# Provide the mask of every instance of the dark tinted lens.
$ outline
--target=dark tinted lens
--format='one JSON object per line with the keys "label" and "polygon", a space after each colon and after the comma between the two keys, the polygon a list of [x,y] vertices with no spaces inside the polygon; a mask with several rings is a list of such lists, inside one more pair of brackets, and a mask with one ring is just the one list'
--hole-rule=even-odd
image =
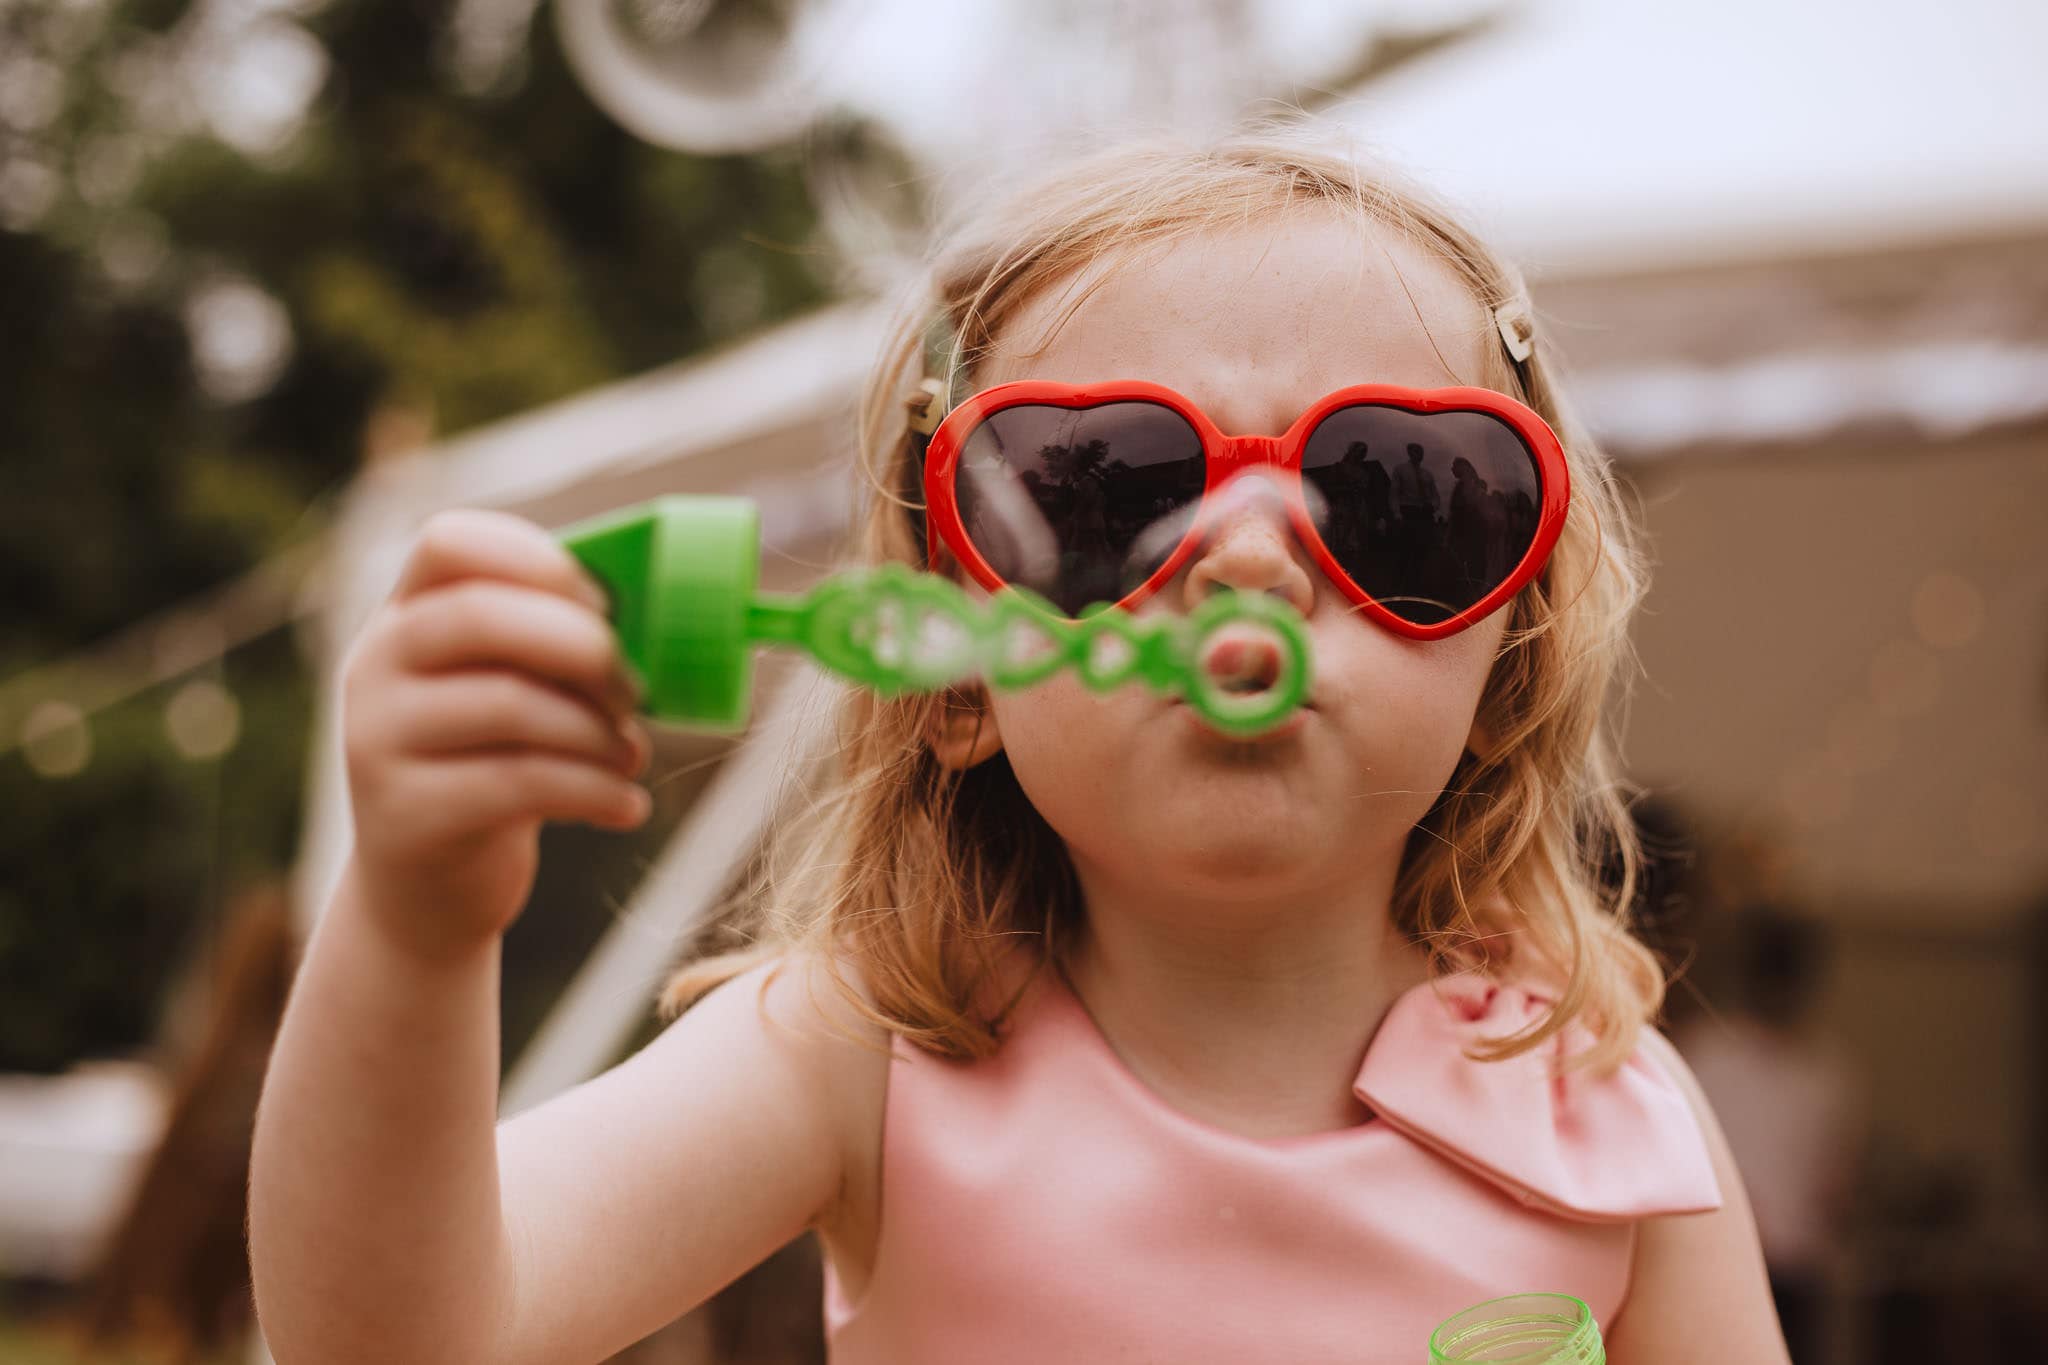
{"label": "dark tinted lens", "polygon": [[1072,615],[1094,602],[1116,602],[1146,580],[1169,557],[1204,486],[1204,464],[1199,435],[1181,416],[1160,404],[1131,400],[1075,409],[1033,404],[1005,408],[982,421],[966,439],[954,477],[958,506],[970,541],[1007,582],[1032,588]]}
{"label": "dark tinted lens", "polygon": [[1479,412],[1414,413],[1392,407],[1356,406],[1335,411],[1317,426],[1304,451],[1303,476],[1327,504],[1319,530],[1333,557],[1360,586],[1397,616],[1417,624],[1436,624],[1473,605],[1506,579],[1522,561],[1535,537],[1542,500],[1537,461],[1511,428],[1498,418]]}

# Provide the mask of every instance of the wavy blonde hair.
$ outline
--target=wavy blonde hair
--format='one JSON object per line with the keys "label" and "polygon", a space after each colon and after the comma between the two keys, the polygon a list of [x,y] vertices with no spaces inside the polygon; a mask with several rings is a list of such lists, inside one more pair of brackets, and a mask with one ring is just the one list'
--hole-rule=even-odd
{"label": "wavy blonde hair", "polygon": [[[1496,346],[1482,383],[1533,406],[1562,438],[1574,484],[1569,516],[1545,571],[1512,601],[1506,634],[1478,707],[1489,752],[1463,755],[1445,790],[1409,837],[1390,910],[1396,925],[1428,950],[1435,969],[1535,973],[1552,983],[1556,1000],[1545,1018],[1474,1053],[1490,1060],[1529,1051],[1580,1020],[1592,1036],[1572,1064],[1608,1071],[1626,1057],[1663,1000],[1663,969],[1626,927],[1641,857],[1604,711],[1628,651],[1626,627],[1644,586],[1643,559],[1606,461],[1574,419],[1557,387],[1554,356],[1543,339],[1519,368]],[[1085,912],[1063,843],[1026,798],[1003,754],[961,773],[941,767],[925,739],[946,696],[884,698],[853,691],[842,701],[837,769],[803,827],[779,831],[754,896],[751,943],[677,970],[661,997],[665,1016],[752,963],[798,951],[822,960],[860,1014],[931,1053],[982,1058],[998,1047],[1010,994],[991,989],[1020,951],[1035,966],[1051,960]],[[1300,125],[1262,128],[1205,146],[1143,140],[1069,161],[975,212],[945,235],[925,282],[906,306],[866,387],[860,411],[860,462],[870,493],[856,536],[861,560],[917,562],[920,481],[908,421],[936,337],[947,390],[959,394],[1024,303],[1116,252],[1163,250],[1192,235],[1314,208],[1401,231],[1453,271],[1486,310],[1526,296],[1520,273],[1414,186]]]}

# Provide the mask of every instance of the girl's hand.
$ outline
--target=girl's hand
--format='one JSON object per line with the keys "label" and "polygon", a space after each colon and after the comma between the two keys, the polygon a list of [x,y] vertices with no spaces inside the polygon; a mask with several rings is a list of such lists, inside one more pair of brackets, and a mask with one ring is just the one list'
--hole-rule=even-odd
{"label": "girl's hand", "polygon": [[459,955],[488,943],[515,919],[534,881],[542,821],[573,820],[617,831],[637,827],[648,815],[651,798],[636,781],[652,752],[647,733],[633,717],[638,697],[606,619],[605,593],[566,550],[533,523],[501,513],[457,510],[428,521],[389,601],[379,608],[352,649],[342,676],[343,737],[355,824],[355,867],[371,914],[404,945],[431,956]]}

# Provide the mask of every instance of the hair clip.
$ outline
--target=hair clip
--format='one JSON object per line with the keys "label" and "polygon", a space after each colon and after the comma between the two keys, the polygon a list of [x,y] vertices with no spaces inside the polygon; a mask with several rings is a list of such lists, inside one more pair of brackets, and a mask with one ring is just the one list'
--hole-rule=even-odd
{"label": "hair clip", "polygon": [[1517,363],[1527,361],[1533,353],[1535,330],[1527,299],[1518,297],[1497,307],[1493,314],[1496,325],[1510,355]]}
{"label": "hair clip", "polygon": [[941,381],[935,378],[926,378],[920,382],[917,394],[906,400],[910,430],[927,438],[934,433],[944,416],[942,396],[943,388]]}

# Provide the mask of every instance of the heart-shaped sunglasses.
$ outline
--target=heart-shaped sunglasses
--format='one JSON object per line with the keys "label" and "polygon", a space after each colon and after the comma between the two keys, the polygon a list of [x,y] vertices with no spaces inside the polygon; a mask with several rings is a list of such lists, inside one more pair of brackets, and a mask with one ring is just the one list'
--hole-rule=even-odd
{"label": "heart-shaped sunglasses", "polygon": [[1278,483],[1295,534],[1323,573],[1359,610],[1388,629],[1415,640],[1444,638],[1477,622],[1508,601],[1539,572],[1558,538],[1568,507],[1569,477],[1560,441],[1538,413],[1503,394],[1475,387],[1424,389],[1382,384],[1345,387],[1317,401],[1280,436],[1228,436],[1189,399],[1160,385],[1131,380],[1082,386],[1021,380],[982,390],[951,410],[932,432],[923,462],[931,568],[940,567],[943,546],[982,587],[1027,586],[1072,616],[1099,602],[1133,607],[1158,592],[1197,554],[1210,533],[1217,493],[1241,472],[1260,469]]}

